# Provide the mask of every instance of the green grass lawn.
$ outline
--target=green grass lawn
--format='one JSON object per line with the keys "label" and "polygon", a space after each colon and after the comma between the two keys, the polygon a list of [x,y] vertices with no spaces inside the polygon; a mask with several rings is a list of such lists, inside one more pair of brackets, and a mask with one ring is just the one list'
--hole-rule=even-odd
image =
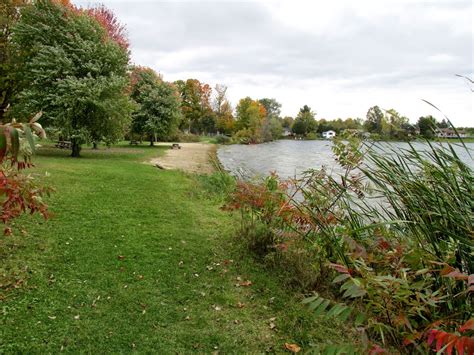
{"label": "green grass lawn", "polygon": [[[233,217],[219,209],[221,203],[201,186],[196,178],[179,172],[159,170],[142,162],[164,152],[165,147],[129,146],[124,144],[110,149],[102,148],[98,151],[84,149],[82,159],[68,158],[68,152],[49,147],[43,147],[35,158],[36,172],[48,172],[50,176],[44,180],[57,190],[48,200],[53,215],[47,222],[36,217],[17,220],[14,236],[0,237],[0,353],[55,353],[60,351],[102,353],[130,352],[178,353],[189,352],[246,352],[283,351],[284,342],[296,343],[306,349],[313,344],[344,342],[346,338],[343,327],[314,317],[300,302],[301,297],[283,287],[278,276],[267,271],[233,245],[235,230]],[[252,281],[250,286],[237,286],[248,280]]]}

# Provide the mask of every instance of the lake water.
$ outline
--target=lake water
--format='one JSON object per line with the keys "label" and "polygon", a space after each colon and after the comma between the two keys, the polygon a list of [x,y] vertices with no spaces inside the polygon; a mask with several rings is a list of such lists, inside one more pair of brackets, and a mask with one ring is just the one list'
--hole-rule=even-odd
{"label": "lake water", "polygon": [[[297,176],[309,168],[320,169],[323,165],[330,171],[337,173],[340,171],[331,149],[332,143],[328,141],[319,140],[311,141],[280,140],[274,142],[256,145],[232,145],[220,147],[218,151],[218,158],[225,169],[235,175],[245,176],[267,175],[274,170],[280,177],[285,178]],[[474,170],[474,160],[469,155],[464,148],[456,144],[455,150],[462,160]],[[384,146],[399,149],[407,148],[409,144],[397,142],[395,143],[383,143]],[[426,149],[427,145],[422,143],[414,143],[415,147],[420,151]],[[474,158],[474,143],[467,143],[466,146],[471,150],[471,154]]]}

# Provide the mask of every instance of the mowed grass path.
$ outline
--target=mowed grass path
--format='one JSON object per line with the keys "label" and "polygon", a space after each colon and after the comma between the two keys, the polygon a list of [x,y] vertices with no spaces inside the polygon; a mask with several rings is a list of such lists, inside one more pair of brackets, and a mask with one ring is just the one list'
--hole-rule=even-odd
{"label": "mowed grass path", "polygon": [[131,351],[160,353],[207,352],[246,352],[283,351],[285,341],[306,347],[313,343],[341,341],[343,331],[332,325],[314,319],[296,297],[282,287],[277,276],[264,271],[249,257],[242,256],[231,244],[235,230],[233,217],[219,210],[220,203],[206,193],[194,177],[173,171],[161,171],[142,162],[163,153],[164,147],[121,147],[97,151],[85,150],[81,159],[69,158],[66,152],[51,148],[43,149],[35,159],[38,172],[50,172],[47,182],[57,190],[48,200],[53,217],[48,221],[24,218],[17,222],[15,237],[0,237],[0,312],[0,352],[56,353],[60,351],[72,352],[114,353]]}

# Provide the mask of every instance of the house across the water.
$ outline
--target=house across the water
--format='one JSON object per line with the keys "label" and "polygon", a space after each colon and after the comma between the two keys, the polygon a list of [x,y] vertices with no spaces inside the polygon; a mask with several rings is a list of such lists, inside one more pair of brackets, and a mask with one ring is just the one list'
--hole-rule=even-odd
{"label": "house across the water", "polygon": [[282,136],[287,137],[292,136],[292,133],[290,129],[285,127],[283,130],[282,135]]}
{"label": "house across the water", "polygon": [[336,132],[332,130],[328,130],[330,131],[326,131],[322,133],[322,137],[326,139],[330,139],[335,137],[336,136]]}
{"label": "house across the water", "polygon": [[437,130],[436,135],[439,138],[459,138],[457,137],[463,138],[467,137],[466,131],[458,129],[456,134],[456,131],[454,129],[450,128],[442,128]]}

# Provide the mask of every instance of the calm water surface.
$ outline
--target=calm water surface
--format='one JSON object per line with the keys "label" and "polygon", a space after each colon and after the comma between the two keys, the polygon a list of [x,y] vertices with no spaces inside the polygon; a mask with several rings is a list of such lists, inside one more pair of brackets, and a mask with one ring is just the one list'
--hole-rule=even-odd
{"label": "calm water surface", "polygon": [[[282,178],[298,176],[304,171],[311,168],[319,169],[324,165],[328,170],[336,173],[340,171],[333,154],[331,150],[331,141],[321,141],[323,140],[311,141],[279,140],[279,141],[257,145],[238,145],[222,146],[218,151],[218,157],[225,169],[235,175],[253,176],[258,175],[267,175],[274,170]],[[463,147],[456,145],[456,151],[462,160],[474,170],[474,160],[469,155]],[[384,146],[399,149],[408,148],[408,143],[383,143]],[[413,144],[421,151],[426,149],[426,145],[422,143]],[[471,150],[471,154],[474,158],[474,143],[467,143],[466,146]]]}

